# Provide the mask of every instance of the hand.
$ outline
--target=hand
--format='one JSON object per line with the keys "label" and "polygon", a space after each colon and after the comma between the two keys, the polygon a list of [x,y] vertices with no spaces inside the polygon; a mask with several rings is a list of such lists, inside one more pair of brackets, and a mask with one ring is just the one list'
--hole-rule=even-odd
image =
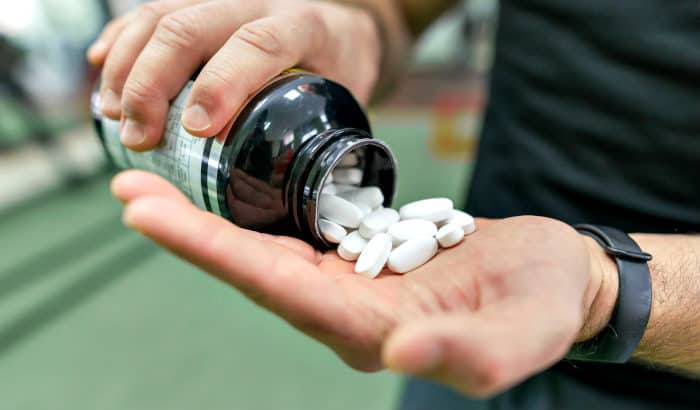
{"label": "hand", "polygon": [[301,0],[161,0],[148,3],[109,24],[88,52],[89,62],[102,67],[101,110],[106,117],[122,120],[122,143],[132,149],[146,150],[156,146],[163,131],[169,104],[199,67],[204,66],[187,101],[182,120],[184,127],[193,135],[205,137],[216,135],[223,130],[249,97],[270,80],[288,68],[299,67],[318,73],[346,85],[362,103],[367,102],[379,72],[379,34],[370,13],[360,9],[326,2]]}
{"label": "hand", "polygon": [[593,336],[607,323],[616,295],[616,267],[604,265],[606,256],[597,244],[560,222],[540,217],[519,217],[500,220],[478,220],[478,230],[457,247],[441,252],[429,263],[403,276],[384,272],[373,281],[353,273],[353,264],[340,259],[334,251],[321,254],[302,241],[244,230],[217,216],[196,209],[179,191],[159,177],[140,171],[127,171],[114,178],[112,192],[125,203],[124,222],[176,254],[238,289],[259,304],[285,319],[295,327],[329,346],[350,366],[367,371],[379,370],[386,365],[398,371],[442,381],[468,394],[480,396],[496,393],[551,365],[563,357],[573,342]]}

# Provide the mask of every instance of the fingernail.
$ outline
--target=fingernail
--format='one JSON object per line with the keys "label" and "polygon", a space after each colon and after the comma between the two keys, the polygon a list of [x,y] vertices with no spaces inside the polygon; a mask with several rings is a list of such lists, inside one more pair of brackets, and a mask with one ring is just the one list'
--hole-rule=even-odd
{"label": "fingernail", "polygon": [[190,130],[197,131],[205,130],[211,126],[211,121],[209,116],[205,108],[198,104],[186,108],[182,116],[182,122],[184,127]]}
{"label": "fingernail", "polygon": [[104,114],[111,114],[120,111],[120,100],[116,93],[110,89],[104,89],[100,96],[100,111]]}
{"label": "fingernail", "polygon": [[143,143],[145,139],[145,134],[144,127],[138,122],[132,119],[127,118],[124,124],[121,135],[121,143],[126,146],[130,147],[134,147],[139,145]]}

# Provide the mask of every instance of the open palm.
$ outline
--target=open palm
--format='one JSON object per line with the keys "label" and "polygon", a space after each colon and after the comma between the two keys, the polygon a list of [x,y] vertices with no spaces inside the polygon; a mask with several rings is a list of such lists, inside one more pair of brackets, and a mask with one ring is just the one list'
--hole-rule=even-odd
{"label": "open palm", "polygon": [[562,223],[545,218],[521,217],[502,220],[477,220],[479,230],[457,247],[443,251],[427,264],[401,277],[385,271],[374,281],[353,273],[353,264],[339,258],[334,250],[323,254],[299,239],[267,235],[239,228],[224,219],[197,209],[174,187],[160,177],[140,171],[126,171],[115,178],[112,187],[114,194],[127,204],[124,219],[127,224],[176,254],[238,289],[255,302],[282,317],[297,328],[327,345],[352,367],[366,371],[378,370],[387,365],[395,369],[444,381],[465,392],[480,395],[501,390],[560,359],[580,333],[584,318],[594,297],[598,279],[590,264],[586,244],[576,232]]}

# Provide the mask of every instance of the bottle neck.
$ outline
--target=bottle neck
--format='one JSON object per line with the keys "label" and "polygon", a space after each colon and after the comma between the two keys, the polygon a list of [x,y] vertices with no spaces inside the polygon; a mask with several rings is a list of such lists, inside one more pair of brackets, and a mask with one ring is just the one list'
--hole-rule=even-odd
{"label": "bottle neck", "polygon": [[353,128],[330,129],[307,142],[299,151],[291,167],[284,195],[287,207],[297,226],[304,236],[320,247],[329,248],[333,245],[325,240],[319,229],[318,201],[328,176],[343,158],[352,153],[358,158],[357,168],[363,171],[361,186],[377,186],[382,190],[385,200],[383,206],[390,206],[396,190],[396,163],[389,147],[383,142],[373,138],[365,131]]}

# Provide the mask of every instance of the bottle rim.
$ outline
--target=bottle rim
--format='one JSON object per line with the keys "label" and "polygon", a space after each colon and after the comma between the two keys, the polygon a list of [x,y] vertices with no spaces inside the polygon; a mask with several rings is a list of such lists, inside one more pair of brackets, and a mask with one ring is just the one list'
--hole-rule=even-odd
{"label": "bottle rim", "polygon": [[[317,244],[329,249],[335,246],[323,237],[319,227],[318,200],[326,180],[338,163],[347,155],[355,151],[374,152],[364,167],[365,174],[361,186],[376,184],[384,194],[384,206],[390,206],[396,191],[396,162],[392,150],[383,142],[373,138],[363,130],[349,128],[337,130],[331,130],[324,132],[300,150],[292,168],[284,196],[287,200],[290,214],[292,215],[297,228]],[[382,161],[381,165],[375,162]]]}

